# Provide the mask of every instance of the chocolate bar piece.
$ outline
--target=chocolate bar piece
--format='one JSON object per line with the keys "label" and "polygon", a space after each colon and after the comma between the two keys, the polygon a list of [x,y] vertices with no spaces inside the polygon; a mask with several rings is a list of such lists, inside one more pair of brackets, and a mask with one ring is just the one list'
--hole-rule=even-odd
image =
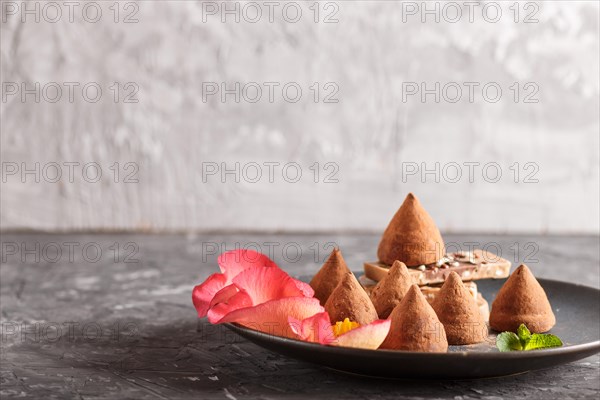
{"label": "chocolate bar piece", "polygon": [[[414,268],[409,268],[409,271],[414,280],[419,286],[443,283],[446,277],[453,271],[459,274],[463,281],[467,281],[490,278],[497,279],[508,277],[511,265],[510,261],[484,250],[477,249],[472,252],[461,252],[449,253],[436,263],[421,266]],[[383,278],[387,273],[389,266],[380,262],[364,262],[364,269],[366,277],[377,282]]]}
{"label": "chocolate bar piece", "polygon": [[[485,320],[487,321],[489,317],[489,306],[487,302],[478,291],[476,283],[471,281],[468,281],[463,283],[470,292],[476,298],[479,309]],[[423,294],[429,303],[432,303],[440,289],[443,284],[438,284],[431,286],[428,285],[420,287]],[[357,278],[369,295],[371,291],[377,283],[363,275]]]}
{"label": "chocolate bar piece", "polygon": [[[424,295],[429,302],[433,301],[434,296],[441,288],[442,284],[437,284],[433,285],[420,286],[420,287]],[[357,279],[369,295],[371,291],[375,286],[378,283],[366,277],[366,275],[362,275]],[[477,286],[474,282],[468,281],[470,282],[464,282],[465,287],[471,292],[474,297],[477,297]]]}

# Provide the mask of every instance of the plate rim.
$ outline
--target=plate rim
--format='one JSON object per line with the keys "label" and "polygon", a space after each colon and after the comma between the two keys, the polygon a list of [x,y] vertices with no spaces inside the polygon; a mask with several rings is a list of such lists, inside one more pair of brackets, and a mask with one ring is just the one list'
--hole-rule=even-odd
{"label": "plate rim", "polygon": [[485,352],[477,351],[424,352],[400,350],[378,349],[373,350],[349,347],[324,345],[270,334],[254,330],[235,323],[224,323],[225,326],[235,332],[242,332],[263,339],[284,344],[290,344],[294,346],[305,346],[318,351],[334,351],[341,354],[346,353],[362,353],[358,355],[386,354],[392,356],[413,356],[437,358],[480,358],[484,359],[501,357],[511,359],[528,358],[539,358],[556,355],[575,353],[582,351],[595,350],[600,351],[600,340],[575,345],[560,347],[527,351],[512,351],[508,352],[492,351]]}

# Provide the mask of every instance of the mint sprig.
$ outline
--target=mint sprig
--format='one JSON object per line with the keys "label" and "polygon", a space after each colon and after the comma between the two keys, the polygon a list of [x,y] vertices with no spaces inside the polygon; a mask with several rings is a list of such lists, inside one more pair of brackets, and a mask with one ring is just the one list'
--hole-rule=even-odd
{"label": "mint sprig", "polygon": [[531,350],[547,348],[555,347],[559,347],[563,345],[561,339],[554,335],[550,334],[533,334],[524,347],[524,350]]}
{"label": "mint sprig", "polygon": [[517,334],[520,340],[522,345],[525,346],[526,341],[530,340],[531,336],[531,333],[527,327],[523,324],[521,324],[517,330]]}
{"label": "mint sprig", "polygon": [[503,332],[497,336],[496,343],[497,348],[502,352],[510,351],[515,350],[523,350],[523,347],[518,336],[513,332]]}
{"label": "mint sprig", "polygon": [[498,335],[496,341],[496,346],[501,352],[512,351],[523,351],[547,348],[555,347],[559,347],[563,345],[561,339],[554,335],[550,334],[532,334],[524,324],[521,324],[518,329],[516,334],[513,332],[503,332]]}

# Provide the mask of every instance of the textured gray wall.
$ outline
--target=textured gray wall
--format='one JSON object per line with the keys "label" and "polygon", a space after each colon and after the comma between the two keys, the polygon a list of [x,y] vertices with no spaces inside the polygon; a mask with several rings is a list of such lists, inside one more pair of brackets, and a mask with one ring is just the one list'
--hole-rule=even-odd
{"label": "textured gray wall", "polygon": [[[224,14],[221,3],[182,1],[104,2],[73,7],[73,22],[64,3],[57,2],[61,16],[44,2],[28,2],[33,14],[22,14],[22,3],[2,1],[1,55],[2,79],[2,161],[1,228],[198,230],[219,229],[286,230],[331,230],[352,229],[381,231],[408,191],[416,193],[444,231],[597,233],[599,229],[599,23],[597,2],[486,2],[472,7],[472,23],[465,3],[427,3],[439,14],[424,14],[421,3],[383,1],[315,2],[238,3],[240,14]],[[233,88],[240,83],[239,103],[231,93],[221,99],[221,83]],[[432,90],[439,81],[439,91],[421,97],[421,84]],[[240,174],[221,175],[223,167],[233,169],[238,161]],[[462,17],[458,19],[454,4],[461,4]],[[298,102],[293,102],[297,88],[303,90]],[[502,16],[496,17],[496,4],[502,4]],[[294,22],[298,4],[303,14]],[[253,103],[259,86],[263,96]],[[94,103],[98,86],[103,92]],[[298,168],[303,175],[294,183]],[[255,179],[258,164],[262,175]]]}

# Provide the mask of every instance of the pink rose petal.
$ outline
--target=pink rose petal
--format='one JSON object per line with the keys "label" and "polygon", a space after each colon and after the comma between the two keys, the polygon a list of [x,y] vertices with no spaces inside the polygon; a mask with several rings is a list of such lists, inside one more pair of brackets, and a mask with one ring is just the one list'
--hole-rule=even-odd
{"label": "pink rose petal", "polygon": [[325,312],[318,299],[310,297],[288,297],[269,301],[259,305],[235,310],[225,315],[218,323],[235,322],[252,329],[274,335],[297,339],[298,337],[289,326],[288,317],[301,321],[318,313]]}
{"label": "pink rose petal", "polygon": [[351,330],[339,336],[336,341],[332,342],[331,345],[337,346],[358,348],[367,349],[377,349],[385,339],[390,329],[391,320],[378,320],[366,325],[364,325]]}
{"label": "pink rose petal", "polygon": [[[277,265],[265,255],[252,250],[245,249],[225,252],[219,256],[218,261],[222,274],[213,274],[203,283],[194,287],[192,297],[193,303],[197,311],[199,317],[203,317],[207,315],[209,309],[214,296],[222,289],[232,283],[232,281],[238,274],[246,269],[254,267],[274,267],[278,269]],[[230,292],[224,292],[229,295],[234,295]]]}
{"label": "pink rose petal", "polygon": [[328,344],[336,339],[332,329],[330,319],[327,312],[322,312],[301,321],[289,316],[288,320],[292,332],[296,334],[300,340],[301,340],[323,344]]}
{"label": "pink rose petal", "polygon": [[[214,307],[216,305],[220,303],[227,303],[228,300],[236,294],[240,292],[239,288],[235,284],[231,284],[224,287],[215,294],[210,302],[210,307]],[[251,302],[248,306],[252,306]]]}
{"label": "pink rose petal", "polygon": [[219,291],[213,298],[208,312],[209,322],[215,323],[222,318],[228,313],[238,309],[261,304],[271,300],[288,297],[313,297],[314,291],[308,285],[290,277],[282,270],[278,268],[264,267],[251,267],[238,274],[233,280],[232,285],[227,286]]}
{"label": "pink rose petal", "polygon": [[295,284],[302,294],[306,297],[313,297],[314,295],[314,291],[310,285],[309,284],[296,279],[292,278]]}
{"label": "pink rose petal", "polygon": [[210,276],[201,284],[194,287],[192,295],[193,303],[197,311],[199,317],[203,317],[206,316],[210,306],[210,303],[215,295],[217,293],[225,286],[227,279],[225,275],[216,273]]}
{"label": "pink rose petal", "polygon": [[235,285],[229,285],[220,292],[228,290],[230,287],[235,289],[237,293],[224,301],[214,305],[210,308],[207,314],[210,323],[216,323],[227,314],[234,310],[251,307],[254,305],[251,298],[246,292],[242,291],[237,292]]}
{"label": "pink rose petal", "polygon": [[247,293],[250,297],[254,305],[260,304],[270,300],[286,297],[294,297],[298,296],[311,297],[315,294],[310,286],[289,276],[286,272],[278,268],[254,267],[245,270],[239,274],[233,279],[233,283],[239,290]]}
{"label": "pink rose petal", "polygon": [[218,257],[218,263],[222,273],[232,279],[241,272],[246,269],[253,267],[279,267],[270,258],[263,254],[250,249],[242,249],[238,250],[234,250],[223,253]]}

